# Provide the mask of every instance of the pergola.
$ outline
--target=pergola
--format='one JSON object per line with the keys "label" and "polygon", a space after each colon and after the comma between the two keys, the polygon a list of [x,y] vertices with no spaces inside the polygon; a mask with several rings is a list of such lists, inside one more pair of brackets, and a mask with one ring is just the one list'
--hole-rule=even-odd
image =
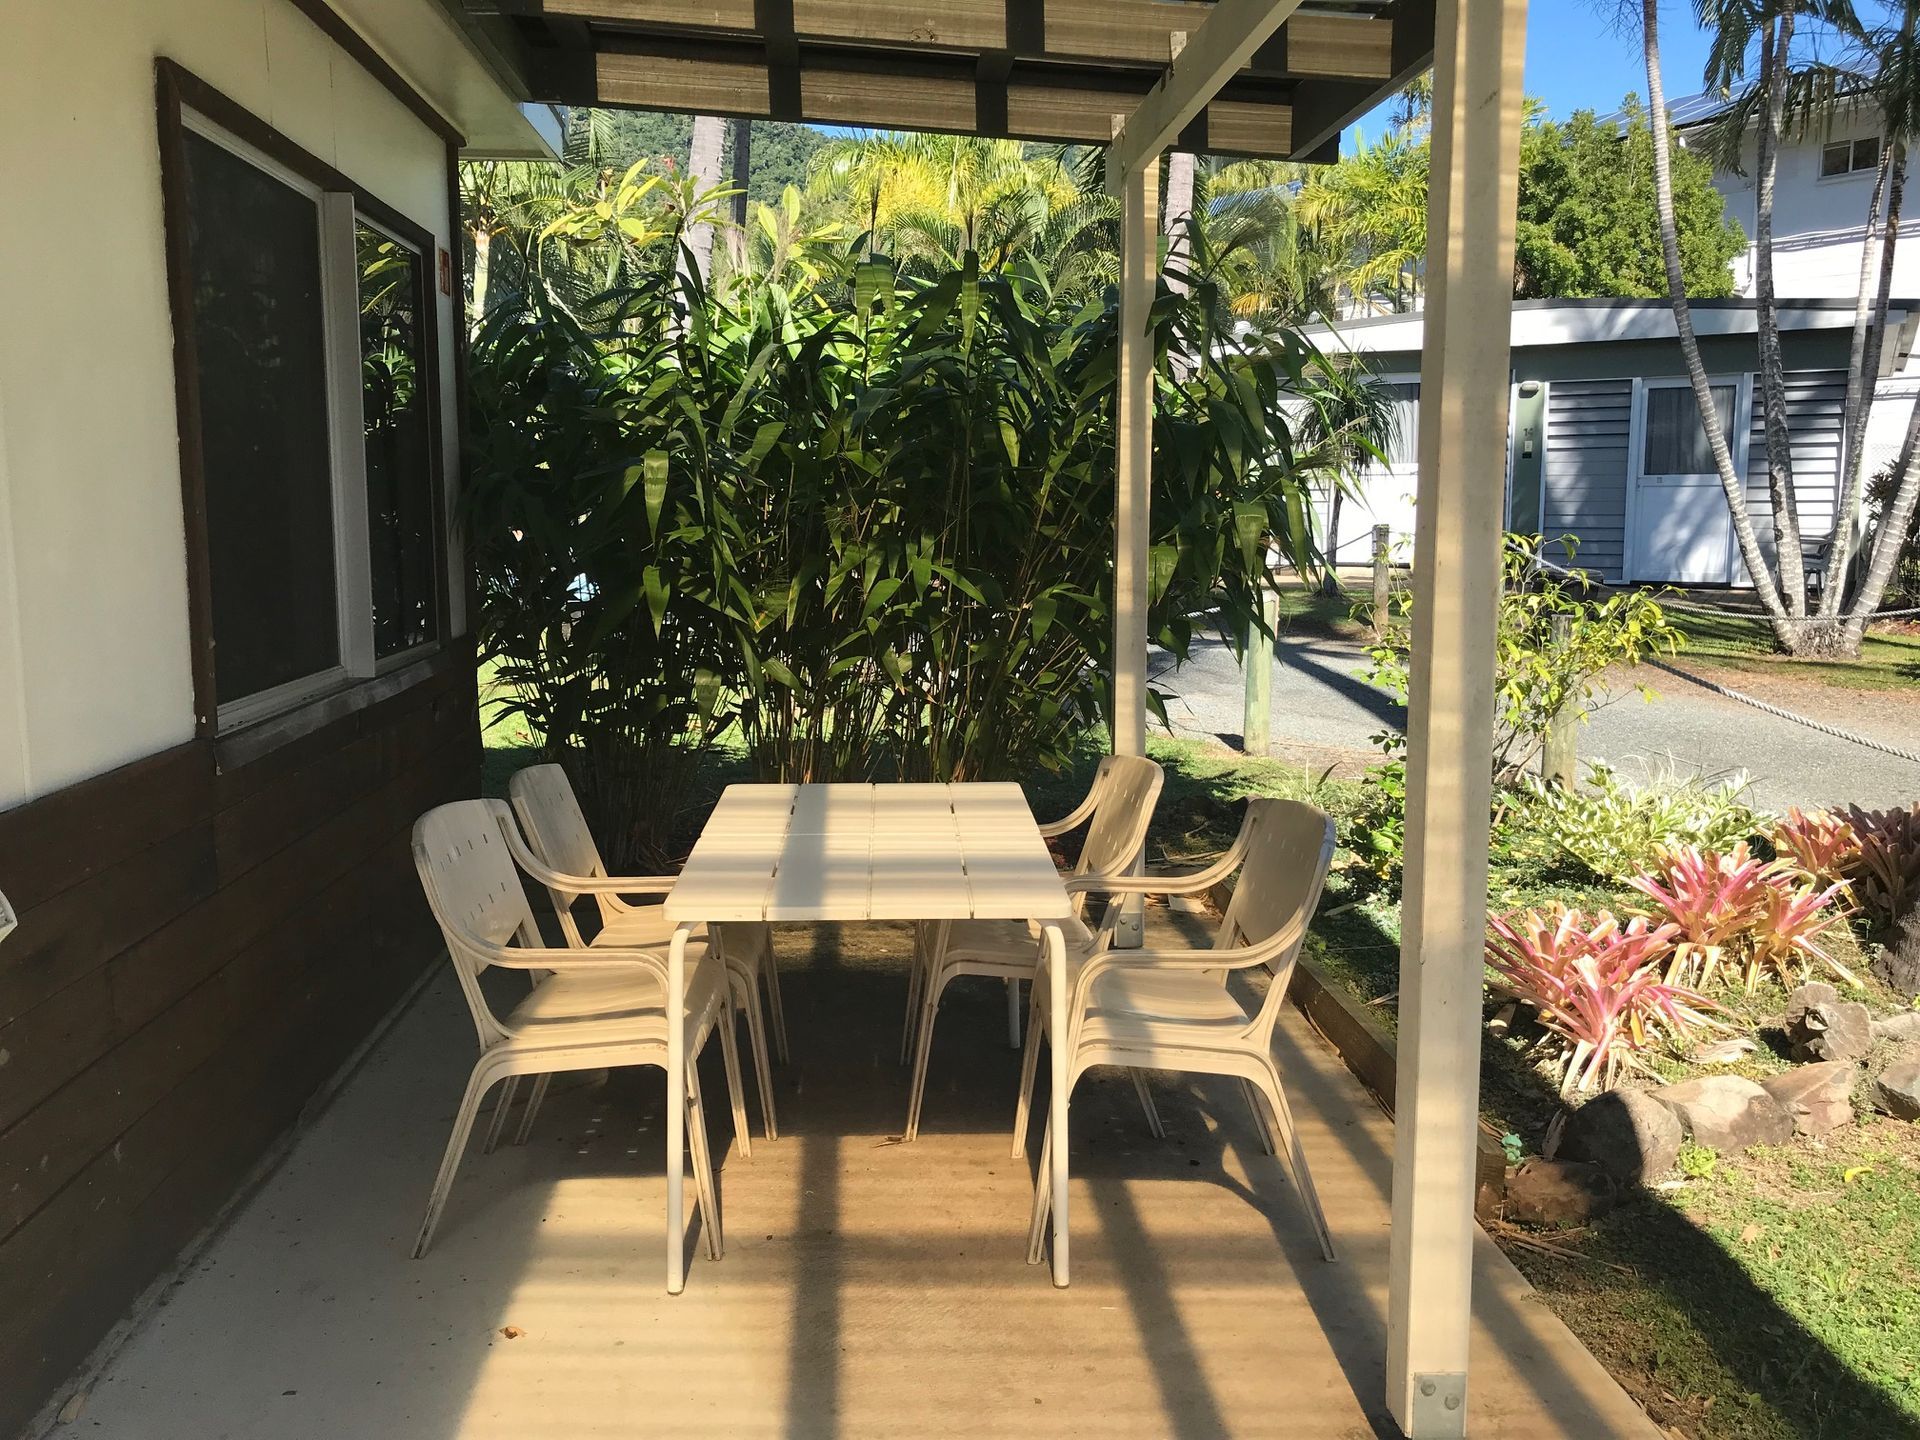
{"label": "pergola", "polygon": [[[1144,750],[1153,353],[1146,326],[1159,264],[1158,165],[1166,149],[1311,160],[1334,159],[1341,129],[1432,64],[1434,91],[1416,533],[1415,596],[1388,1339],[1388,1407],[1413,1440],[1463,1436],[1465,1424],[1496,615],[1507,435],[1511,279],[1525,28],[1525,0],[1397,0],[1305,5],[1296,0],[597,0],[446,0],[505,80],[531,100],[1108,145],[1108,185],[1123,198],[1119,424],[1115,518],[1115,749]],[[1056,1210],[1065,1210],[1065,1164],[1055,1168]]]}

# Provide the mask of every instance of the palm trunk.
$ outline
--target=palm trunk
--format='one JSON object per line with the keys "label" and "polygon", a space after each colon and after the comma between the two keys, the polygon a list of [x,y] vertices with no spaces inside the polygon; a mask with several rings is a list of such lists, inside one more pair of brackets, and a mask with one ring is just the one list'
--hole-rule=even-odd
{"label": "palm trunk", "polygon": [[483,218],[475,220],[470,229],[474,255],[469,320],[469,335],[477,334],[485,317],[490,267],[491,228]]}
{"label": "palm trunk", "polygon": [[[693,121],[688,170],[696,195],[705,194],[720,185],[725,120],[711,116],[696,116]],[[693,269],[703,282],[710,279],[714,228],[709,221],[687,227],[684,241]]]}
{"label": "palm trunk", "polygon": [[1915,397],[1897,466],[1902,481],[1883,514],[1875,536],[1866,573],[1859,594],[1841,630],[1839,644],[1843,653],[1856,654],[1863,640],[1865,628],[1886,589],[1920,497],[1920,415],[1920,396]]}
{"label": "palm trunk", "polygon": [[1789,642],[1785,608],[1764,557],[1746,503],[1743,477],[1737,476],[1700,352],[1684,282],[1677,232],[1671,170],[1671,133],[1660,72],[1657,0],[1642,0],[1643,40],[1653,135],[1652,151],[1657,209],[1669,298],[1691,387],[1729,508],[1738,547],[1757,594],[1773,622],[1777,642],[1785,649]]}
{"label": "palm trunk", "polygon": [[[1855,328],[1857,336],[1865,324],[1864,344],[1851,356],[1842,452],[1842,493],[1835,513],[1833,541],[1819,613],[1837,617],[1846,601],[1845,577],[1860,543],[1859,514],[1866,481],[1865,436],[1875,394],[1885,339],[1885,322],[1902,215],[1907,154],[1903,142],[1890,136],[1881,160],[1881,178],[1877,180],[1867,245],[1863,246],[1862,282]],[[1867,293],[1869,274],[1877,260],[1878,282],[1869,308]],[[1876,255],[1871,242],[1872,219],[1878,217],[1881,238]],[[1886,194],[1885,212],[1881,215],[1880,196],[1883,181]]]}
{"label": "palm trunk", "polygon": [[732,129],[733,150],[731,184],[736,193],[731,197],[732,225],[728,238],[731,267],[736,275],[746,269],[746,249],[751,148],[751,120],[740,119],[733,122]]}
{"label": "palm trunk", "polygon": [[1756,199],[1756,323],[1769,493],[1774,521],[1778,579],[1789,614],[1798,617],[1806,615],[1804,562],[1792,471],[1791,442],[1773,260],[1773,216],[1777,170],[1777,141],[1784,111],[1788,53],[1794,26],[1794,13],[1790,2],[1777,20],[1769,19],[1762,33],[1761,62],[1763,93],[1758,125]]}
{"label": "palm trunk", "polygon": [[1195,172],[1195,158],[1190,152],[1170,151],[1167,158],[1167,182],[1163,228],[1167,239],[1166,283],[1171,291],[1182,294],[1189,292],[1190,284],[1186,268],[1190,260],[1188,233],[1193,201]]}

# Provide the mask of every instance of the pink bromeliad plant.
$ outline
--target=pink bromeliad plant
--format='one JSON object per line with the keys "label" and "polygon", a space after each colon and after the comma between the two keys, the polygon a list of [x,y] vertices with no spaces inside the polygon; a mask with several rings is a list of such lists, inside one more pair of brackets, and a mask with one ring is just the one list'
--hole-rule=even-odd
{"label": "pink bromeliad plant", "polygon": [[1804,981],[1818,965],[1827,968],[1849,984],[1858,987],[1859,979],[1819,942],[1847,913],[1837,902],[1846,892],[1845,883],[1836,883],[1823,891],[1811,886],[1795,887],[1786,876],[1775,874],[1751,933],[1745,979],[1746,989],[1751,994],[1761,974],[1771,969],[1786,986]]}
{"label": "pink bromeliad plant", "polygon": [[1667,981],[1662,964],[1671,951],[1678,927],[1637,917],[1624,924],[1606,910],[1594,915],[1558,907],[1548,911],[1527,910],[1490,918],[1485,959],[1495,978],[1493,987],[1532,1008],[1565,1064],[1561,1090],[1568,1095],[1597,1085],[1611,1086],[1627,1068],[1646,1068],[1637,1053],[1658,1043],[1676,1042],[1695,1029],[1712,1026],[1713,1003],[1687,987]]}
{"label": "pink bromeliad plant", "polygon": [[1842,882],[1861,855],[1861,838],[1849,818],[1824,809],[1805,813],[1796,806],[1774,824],[1769,837],[1779,855],[1778,865],[1820,884]]}
{"label": "pink bromeliad plant", "polygon": [[1683,847],[1662,851],[1654,873],[1643,871],[1627,883],[1650,900],[1656,916],[1676,926],[1680,937],[1666,978],[1706,985],[1717,968],[1738,969],[1749,994],[1769,970],[1785,984],[1797,983],[1816,967],[1824,967],[1852,986],[1859,980],[1818,941],[1847,913],[1834,903],[1847,892],[1844,882],[1822,889],[1806,884],[1798,866],[1760,861],[1741,842],[1726,853]]}
{"label": "pink bromeliad plant", "polygon": [[1662,850],[1653,873],[1642,870],[1626,883],[1651,901],[1656,915],[1672,925],[1682,943],[1676,947],[1668,978],[1676,981],[1687,976],[1704,985],[1721,960],[1746,949],[1746,937],[1768,907],[1771,878],[1768,863],[1753,856],[1742,841],[1724,853],[1687,846]]}

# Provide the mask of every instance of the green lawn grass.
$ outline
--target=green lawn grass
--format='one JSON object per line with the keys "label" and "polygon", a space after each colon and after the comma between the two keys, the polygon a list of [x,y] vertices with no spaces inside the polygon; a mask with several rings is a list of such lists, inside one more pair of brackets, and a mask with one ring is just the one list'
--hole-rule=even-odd
{"label": "green lawn grass", "polygon": [[[1884,626],[1867,634],[1858,660],[1797,660],[1777,654],[1770,626],[1756,616],[1709,616],[1672,609],[1668,613],[1685,637],[1679,659],[1735,672],[1751,674],[1790,675],[1852,690],[1920,691],[1920,628]],[[1710,604],[1725,604],[1724,598],[1695,596],[1691,599]]]}

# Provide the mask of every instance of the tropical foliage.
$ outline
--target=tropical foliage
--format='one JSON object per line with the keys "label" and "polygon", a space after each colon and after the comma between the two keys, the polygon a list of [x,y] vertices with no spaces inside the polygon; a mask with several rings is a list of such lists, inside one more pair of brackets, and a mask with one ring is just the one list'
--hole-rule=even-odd
{"label": "tropical foliage", "polygon": [[[620,853],[645,859],[670,835],[701,751],[734,726],[761,775],[801,780],[885,774],[947,778],[1018,775],[1061,762],[1102,709],[1110,640],[1116,310],[1110,292],[1083,302],[1026,259],[992,270],[971,250],[945,269],[929,252],[899,264],[863,239],[820,252],[833,284],[763,282],[716,293],[678,263],[678,231],[705,198],[642,218],[644,178],[629,172],[602,211],[575,210],[554,229],[601,253],[633,247],[637,282],[570,304],[552,283],[497,301],[476,337],[472,362],[475,456],[467,512],[481,578],[482,639],[513,706],[575,774]],[[1354,453],[1355,381],[1293,334],[1254,350],[1215,324],[1224,307],[1215,283],[1197,272],[1190,295],[1165,294],[1153,313],[1155,345],[1191,358],[1177,379],[1163,366],[1155,412],[1150,627],[1161,646],[1185,654],[1195,614],[1215,605],[1223,631],[1238,637],[1257,613],[1269,542],[1302,566],[1315,563],[1306,480]]]}
{"label": "tropical foliage", "polygon": [[[1515,259],[1515,297],[1653,297],[1665,294],[1652,166],[1652,134],[1645,110],[1636,96],[1626,97],[1623,127],[1582,110],[1564,122],[1536,118],[1522,135]],[[1683,273],[1690,295],[1721,298],[1735,293],[1731,262],[1746,250],[1746,236],[1726,213],[1708,161],[1691,150],[1680,150],[1674,156],[1673,181]]]}

